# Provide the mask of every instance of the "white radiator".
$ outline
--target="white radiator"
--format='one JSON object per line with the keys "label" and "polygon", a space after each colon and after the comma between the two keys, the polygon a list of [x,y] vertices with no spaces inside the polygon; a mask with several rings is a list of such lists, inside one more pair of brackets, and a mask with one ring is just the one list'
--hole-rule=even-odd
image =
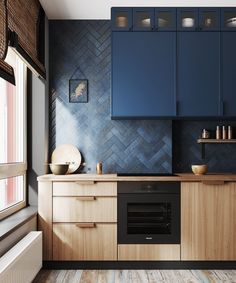
{"label": "white radiator", "polygon": [[31,232],[27,235],[12,248],[0,258],[0,283],[26,283],[31,282],[42,267],[42,232]]}

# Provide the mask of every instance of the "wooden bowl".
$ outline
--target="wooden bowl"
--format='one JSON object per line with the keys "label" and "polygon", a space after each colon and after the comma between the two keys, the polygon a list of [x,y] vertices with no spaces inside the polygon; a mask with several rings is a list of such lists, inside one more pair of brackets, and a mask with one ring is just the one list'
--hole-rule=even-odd
{"label": "wooden bowl", "polygon": [[204,164],[205,165],[193,165],[191,166],[192,170],[195,175],[201,175],[205,174],[208,170],[208,166]]}
{"label": "wooden bowl", "polygon": [[69,168],[69,164],[61,164],[51,163],[49,164],[51,172],[55,175],[65,175],[67,172]]}

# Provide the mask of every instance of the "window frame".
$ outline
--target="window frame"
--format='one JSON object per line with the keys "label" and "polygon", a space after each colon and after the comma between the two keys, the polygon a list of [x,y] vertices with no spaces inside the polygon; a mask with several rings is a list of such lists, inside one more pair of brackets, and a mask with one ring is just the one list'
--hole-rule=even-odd
{"label": "window frame", "polygon": [[[7,163],[1,163],[0,166],[0,180],[3,179],[11,178],[12,177],[23,176],[23,201],[18,202],[0,211],[0,220],[1,220],[23,208],[26,207],[27,203],[27,67],[23,60],[16,54],[22,61],[24,63],[23,78],[23,162]],[[14,49],[10,48],[13,50],[10,52],[14,52]]]}

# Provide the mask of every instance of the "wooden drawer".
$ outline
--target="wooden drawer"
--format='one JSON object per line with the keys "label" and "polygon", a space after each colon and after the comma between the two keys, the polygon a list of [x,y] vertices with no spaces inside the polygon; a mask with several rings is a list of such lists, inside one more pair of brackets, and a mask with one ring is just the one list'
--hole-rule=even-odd
{"label": "wooden drawer", "polygon": [[[53,224],[53,260],[117,260],[117,224],[94,224],[94,227],[86,227],[85,223],[71,224]],[[83,228],[79,226],[85,226]]]}
{"label": "wooden drawer", "polygon": [[80,197],[53,197],[53,222],[117,222],[117,197],[100,197],[90,196],[88,197],[82,196]]}
{"label": "wooden drawer", "polygon": [[122,245],[118,245],[118,260],[141,260],[145,261],[154,260],[180,260],[180,245],[164,244],[136,244],[128,245],[130,244],[126,244]]}
{"label": "wooden drawer", "polygon": [[79,181],[75,182],[53,182],[53,196],[105,196],[117,196],[117,182],[104,182],[84,181]]}

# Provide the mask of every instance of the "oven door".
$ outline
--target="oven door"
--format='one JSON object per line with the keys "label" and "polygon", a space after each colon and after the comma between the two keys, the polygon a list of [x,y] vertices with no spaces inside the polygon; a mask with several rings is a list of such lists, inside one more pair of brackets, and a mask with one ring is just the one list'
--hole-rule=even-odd
{"label": "oven door", "polygon": [[145,244],[149,243],[166,244],[176,244],[180,243],[180,194],[157,194],[153,193],[149,194],[133,194],[118,194],[118,244]]}

